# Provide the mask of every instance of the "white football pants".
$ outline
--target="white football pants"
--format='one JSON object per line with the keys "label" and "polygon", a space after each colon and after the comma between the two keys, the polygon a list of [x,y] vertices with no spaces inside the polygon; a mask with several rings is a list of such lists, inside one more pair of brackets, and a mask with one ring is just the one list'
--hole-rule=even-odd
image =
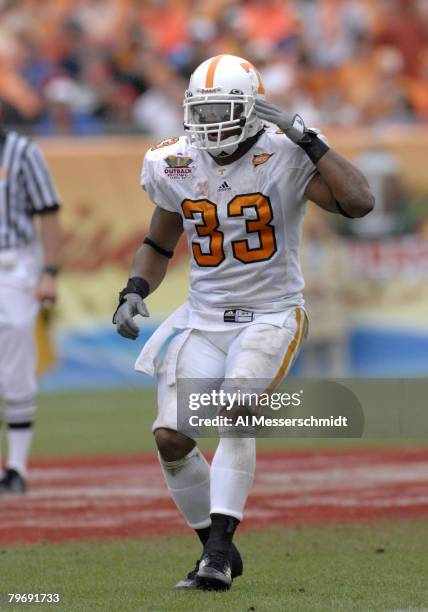
{"label": "white football pants", "polygon": [[[37,389],[37,384],[35,372],[36,366],[36,352],[34,338],[34,324],[40,306],[33,296],[34,288],[38,278],[39,264],[35,248],[24,248],[21,252],[16,252],[17,261],[15,265],[11,262],[10,267],[0,260],[0,396],[6,404],[6,420],[10,423],[18,423],[32,420],[34,416],[34,404],[33,399]],[[5,255],[0,252],[0,256]]]}
{"label": "white football pants", "polygon": [[177,379],[254,379],[270,381],[269,390],[275,388],[287,374],[299,351],[307,330],[307,319],[305,311],[301,308],[290,310],[290,314],[282,327],[264,323],[256,323],[237,329],[213,332],[196,330],[186,330],[177,335],[170,343],[157,368],[158,384],[158,414],[153,426],[153,431],[159,428],[177,429]]}

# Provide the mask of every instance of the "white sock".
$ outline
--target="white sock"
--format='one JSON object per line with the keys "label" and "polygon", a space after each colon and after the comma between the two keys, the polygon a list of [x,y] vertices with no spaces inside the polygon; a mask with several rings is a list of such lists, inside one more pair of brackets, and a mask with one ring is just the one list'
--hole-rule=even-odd
{"label": "white sock", "polygon": [[254,477],[256,457],[256,451],[255,438],[226,438],[221,438],[211,465],[210,480],[211,513],[225,514],[242,520],[244,508]]}
{"label": "white sock", "polygon": [[33,433],[32,427],[22,428],[24,429],[8,427],[8,454],[7,467],[16,470],[25,479],[27,475],[27,464]]}
{"label": "white sock", "polygon": [[159,455],[159,459],[169,492],[175,503],[191,528],[198,529],[207,527],[211,525],[210,513],[210,468],[208,462],[196,446],[188,455],[178,461],[166,461]]}

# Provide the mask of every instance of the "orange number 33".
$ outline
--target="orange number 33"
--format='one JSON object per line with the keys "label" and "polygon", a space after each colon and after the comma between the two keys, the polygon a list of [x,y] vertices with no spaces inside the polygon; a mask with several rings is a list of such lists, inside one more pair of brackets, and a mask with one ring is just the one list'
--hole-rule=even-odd
{"label": "orange number 33", "polygon": [[[227,208],[228,218],[244,217],[245,208],[253,208],[256,212],[256,218],[251,220],[246,219],[245,223],[247,234],[257,234],[259,246],[251,247],[248,238],[232,241],[233,254],[236,259],[245,264],[269,260],[277,250],[274,228],[271,224],[273,215],[269,198],[259,193],[237,195],[228,203]],[[198,236],[210,238],[209,253],[204,253],[199,242],[193,241],[192,248],[194,259],[200,267],[216,267],[225,259],[224,246],[224,234],[219,228],[219,223],[216,204],[206,199],[201,200],[183,200],[182,207],[184,218],[193,219],[198,212],[201,216],[201,222],[195,226]]]}

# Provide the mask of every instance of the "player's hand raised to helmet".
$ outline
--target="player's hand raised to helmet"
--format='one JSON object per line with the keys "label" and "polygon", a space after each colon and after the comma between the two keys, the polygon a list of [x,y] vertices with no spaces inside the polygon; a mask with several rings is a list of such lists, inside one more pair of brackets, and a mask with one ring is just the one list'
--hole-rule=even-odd
{"label": "player's hand raised to helmet", "polygon": [[117,332],[124,337],[129,339],[136,340],[139,334],[139,329],[134,321],[134,317],[139,314],[144,317],[148,317],[150,316],[146,306],[141,296],[135,293],[129,293],[124,296],[123,301],[118,307],[113,316],[113,322],[116,326]]}
{"label": "player's hand raised to helmet", "polygon": [[261,99],[256,99],[255,104],[255,114],[261,119],[276,124],[280,129],[284,131],[288,138],[297,144],[302,138],[306,129],[305,125],[302,119],[299,115],[290,113],[280,108]]}

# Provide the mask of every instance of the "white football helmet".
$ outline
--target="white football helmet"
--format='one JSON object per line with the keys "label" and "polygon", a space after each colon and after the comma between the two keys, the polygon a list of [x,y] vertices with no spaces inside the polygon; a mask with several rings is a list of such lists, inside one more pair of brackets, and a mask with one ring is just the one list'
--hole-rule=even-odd
{"label": "white football helmet", "polygon": [[189,144],[199,149],[207,150],[214,156],[234,154],[239,144],[255,134],[262,129],[263,123],[254,113],[254,103],[257,96],[264,97],[264,89],[259,73],[251,63],[242,58],[231,55],[218,55],[202,63],[191,76],[188,88],[185,93],[184,104],[184,127]]}

